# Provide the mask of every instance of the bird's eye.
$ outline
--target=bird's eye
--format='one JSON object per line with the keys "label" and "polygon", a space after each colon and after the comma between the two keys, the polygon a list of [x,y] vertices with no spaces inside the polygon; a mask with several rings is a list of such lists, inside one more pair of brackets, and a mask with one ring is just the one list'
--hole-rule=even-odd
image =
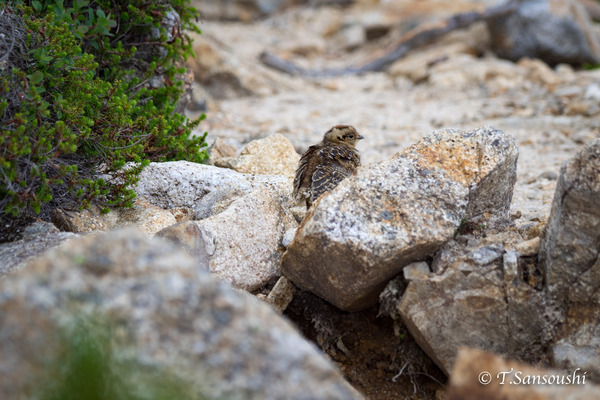
{"label": "bird's eye", "polygon": [[354,139],[354,135],[349,135],[348,138],[350,139]]}

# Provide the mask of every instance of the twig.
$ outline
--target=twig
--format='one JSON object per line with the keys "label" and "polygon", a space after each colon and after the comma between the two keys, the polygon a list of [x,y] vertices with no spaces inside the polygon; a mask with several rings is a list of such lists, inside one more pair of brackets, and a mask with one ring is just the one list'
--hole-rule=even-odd
{"label": "twig", "polygon": [[442,36],[452,31],[465,28],[477,22],[499,17],[514,12],[518,6],[515,2],[511,1],[505,4],[489,8],[481,12],[470,12],[453,15],[434,28],[417,28],[405,34],[400,43],[395,49],[383,56],[361,66],[352,66],[343,68],[319,70],[303,68],[291,62],[282,59],[268,52],[263,52],[259,57],[260,61],[270,67],[289,74],[316,78],[360,74],[366,72],[380,72],[385,70],[394,62],[403,57],[410,51],[428,44],[436,40]]}

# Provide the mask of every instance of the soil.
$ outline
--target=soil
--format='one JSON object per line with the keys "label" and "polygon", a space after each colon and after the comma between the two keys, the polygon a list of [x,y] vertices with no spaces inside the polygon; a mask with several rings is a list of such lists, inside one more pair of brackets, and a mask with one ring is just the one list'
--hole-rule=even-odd
{"label": "soil", "polygon": [[340,311],[319,298],[307,292],[300,292],[294,299],[284,314],[296,324],[305,337],[319,346],[341,370],[348,381],[368,399],[435,399],[437,393],[443,393],[446,379],[443,373],[428,357],[415,342],[402,323],[380,314],[378,305],[360,312],[350,313]]}

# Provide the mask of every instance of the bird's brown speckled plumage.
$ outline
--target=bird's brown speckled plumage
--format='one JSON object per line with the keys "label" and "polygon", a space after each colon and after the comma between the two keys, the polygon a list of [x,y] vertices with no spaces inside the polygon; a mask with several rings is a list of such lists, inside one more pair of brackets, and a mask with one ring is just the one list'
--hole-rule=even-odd
{"label": "bird's brown speckled plumage", "polygon": [[353,173],[360,164],[360,156],[355,147],[357,141],[364,138],[351,126],[345,125],[336,125],[326,132],[322,141],[318,144],[309,147],[300,160],[294,181],[294,187],[293,196],[299,199],[305,198],[307,209],[322,194],[334,188],[345,178]]}

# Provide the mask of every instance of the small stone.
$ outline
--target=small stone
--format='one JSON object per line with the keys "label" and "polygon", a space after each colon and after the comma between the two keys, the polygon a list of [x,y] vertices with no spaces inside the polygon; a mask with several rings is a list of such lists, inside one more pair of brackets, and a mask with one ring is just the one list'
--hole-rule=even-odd
{"label": "small stone", "polygon": [[423,279],[427,279],[431,273],[429,266],[426,262],[419,262],[410,264],[403,268],[404,278],[408,281]]}
{"label": "small stone", "polygon": [[300,157],[296,152],[292,144],[287,138],[280,134],[275,134],[262,139],[252,141],[243,148],[239,156],[235,157],[225,157],[215,161],[215,165],[221,167],[230,168],[242,173],[269,175],[282,175],[290,177],[294,176]]}
{"label": "small stone", "polygon": [[558,174],[554,171],[544,171],[540,176],[541,178],[549,180],[555,180],[558,178]]}
{"label": "small stone", "polygon": [[155,236],[165,239],[180,247],[184,250],[197,261],[199,270],[209,271],[209,265],[210,255],[214,254],[214,249],[207,249],[206,242],[209,241],[206,237],[206,233],[201,231],[197,224],[191,221],[178,223],[168,227],[158,232]]}
{"label": "small stone", "polygon": [[117,211],[117,222],[110,228],[122,228],[134,226],[141,231],[149,235],[153,235],[164,228],[177,223],[174,215],[168,210],[149,203],[144,197],[138,197],[131,208],[124,208]]}
{"label": "small stone", "polygon": [[96,231],[105,231],[110,229],[115,226],[118,214],[114,212],[106,214],[97,206],[92,205],[88,208],[80,211],[78,210],[67,211],[58,208],[52,211],[51,216],[52,222],[59,228],[64,231],[78,233]]}
{"label": "small stone", "polygon": [[281,276],[267,297],[267,301],[272,304],[279,314],[283,314],[283,313],[289,304],[293,299],[296,292],[296,289],[292,283],[286,278]]}
{"label": "small stone", "polygon": [[587,99],[592,99],[598,101],[600,101],[600,85],[599,85],[595,83],[589,85],[586,89],[584,97]]}
{"label": "small stone", "polygon": [[540,242],[540,237],[535,237],[531,239],[520,243],[519,243],[514,246],[514,251],[520,254],[521,257],[525,257],[537,255],[538,253]]}
{"label": "small stone", "polygon": [[521,210],[516,210],[510,213],[510,219],[514,221],[520,219],[522,216],[523,215]]}
{"label": "small stone", "polygon": [[292,184],[290,178],[279,176],[256,175],[244,174],[228,169],[184,161],[175,161],[171,162],[151,163],[141,173],[135,189],[138,196],[143,197],[150,203],[161,208],[170,209],[181,207],[193,208],[207,194],[216,190],[231,190],[249,193],[259,188],[278,191],[283,196],[290,193]]}
{"label": "small stone", "polygon": [[504,280],[507,287],[520,279],[521,276],[519,272],[518,264],[518,260],[519,254],[513,251],[507,251],[503,257],[503,262]]}
{"label": "small stone", "polygon": [[213,165],[220,160],[226,158],[235,157],[237,153],[238,149],[221,138],[216,138],[213,144],[210,149],[209,163]]}
{"label": "small stone", "polygon": [[294,238],[297,231],[297,228],[292,228],[287,230],[283,236],[282,241],[282,246],[287,248],[290,245]]}
{"label": "small stone", "polygon": [[15,270],[21,268],[31,261],[42,255],[49,250],[79,236],[80,235],[69,232],[60,232],[53,223],[43,222],[34,222],[23,229],[23,239],[5,243],[0,243],[0,277],[2,277],[11,270]]}
{"label": "small stone", "polygon": [[494,245],[488,245],[472,251],[469,255],[469,259],[470,259],[479,265],[487,265],[495,261],[501,257],[503,252],[502,246]]}
{"label": "small stone", "polygon": [[205,245],[204,249],[209,256],[209,262],[210,270],[232,285],[245,290],[254,291],[280,275],[280,261],[283,251],[281,244],[285,232],[296,228],[297,223],[287,211],[286,196],[282,196],[279,191],[273,190],[258,189],[233,201],[225,210],[208,218],[192,222],[197,224],[204,238],[209,239],[214,245],[212,249]]}

